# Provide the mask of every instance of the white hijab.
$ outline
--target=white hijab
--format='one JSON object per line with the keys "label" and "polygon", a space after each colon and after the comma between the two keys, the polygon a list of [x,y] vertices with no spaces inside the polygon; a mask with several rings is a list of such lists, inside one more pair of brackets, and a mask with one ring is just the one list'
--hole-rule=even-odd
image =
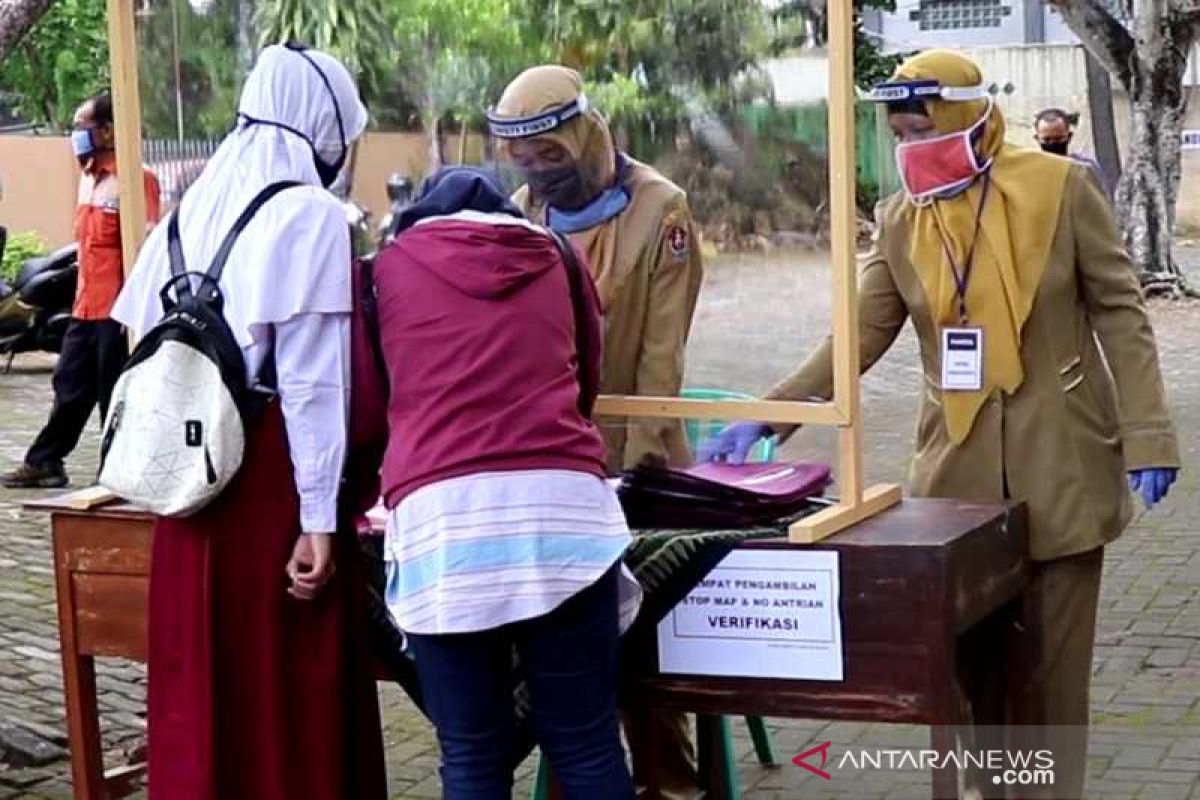
{"label": "white hijab", "polygon": [[[303,313],[348,313],[351,309],[349,229],[340,202],[322,187],[314,161],[314,150],[331,163],[364,131],[368,119],[349,71],[331,55],[309,49],[301,54],[279,44],[264,49],[248,77],[240,99],[238,128],[227,136],[179,205],[180,237],[188,271],[204,271],[236,218],[261,189],[280,180],[299,181],[307,186],[287,189],[267,203],[244,231],[232,251],[220,283],[225,299],[225,317],[243,350],[269,342],[270,327]],[[150,234],[112,314],[139,337],[162,318],[159,292],[170,275],[167,253],[167,224],[161,224]],[[245,117],[280,123],[296,131],[246,122]],[[311,58],[329,82],[329,89],[313,64],[304,57]],[[335,101],[342,120],[341,135],[334,106]]]}

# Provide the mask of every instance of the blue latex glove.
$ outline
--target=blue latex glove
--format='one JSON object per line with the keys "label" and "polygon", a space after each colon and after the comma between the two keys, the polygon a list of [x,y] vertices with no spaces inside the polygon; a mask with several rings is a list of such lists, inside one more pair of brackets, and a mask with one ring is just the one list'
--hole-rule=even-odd
{"label": "blue latex glove", "polygon": [[1128,475],[1129,486],[1132,492],[1140,493],[1147,510],[1151,508],[1166,496],[1171,485],[1177,480],[1178,470],[1174,468],[1149,468],[1130,471]]}
{"label": "blue latex glove", "polygon": [[698,453],[698,462],[725,462],[733,464],[744,464],[751,449],[761,440],[773,435],[772,429],[764,423],[754,422],[739,422],[726,427],[714,436],[706,440],[700,445]]}

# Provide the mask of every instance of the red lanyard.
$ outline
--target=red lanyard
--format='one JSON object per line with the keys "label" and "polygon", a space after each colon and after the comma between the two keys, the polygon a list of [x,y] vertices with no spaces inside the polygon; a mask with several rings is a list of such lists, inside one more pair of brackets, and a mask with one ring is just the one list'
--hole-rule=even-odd
{"label": "red lanyard", "polygon": [[951,249],[940,226],[936,227],[943,247],[944,253],[955,280],[960,324],[967,325],[968,317],[966,302],[966,296],[981,226],[983,210],[987,200],[990,186],[990,170],[983,177],[980,203],[976,210],[973,234],[963,267],[959,268],[955,260]]}

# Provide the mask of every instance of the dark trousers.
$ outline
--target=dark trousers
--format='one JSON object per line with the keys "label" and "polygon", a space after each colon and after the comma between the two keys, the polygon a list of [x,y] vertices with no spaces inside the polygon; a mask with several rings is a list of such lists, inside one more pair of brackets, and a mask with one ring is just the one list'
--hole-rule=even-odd
{"label": "dark trousers", "polygon": [[106,415],[112,391],[128,356],[127,341],[121,325],[113,320],[83,320],[73,319],[65,332],[61,351],[52,379],[54,402],[48,421],[27,453],[25,461],[32,466],[61,466],[63,461],[75,448],[95,406],[99,404],[102,418]]}
{"label": "dark trousers", "polygon": [[620,742],[616,704],[618,647],[618,574],[614,568],[596,583],[545,616],[478,633],[439,635],[410,635],[426,708],[436,727],[442,751],[442,784],[444,800],[510,800],[513,780],[514,701],[510,679],[513,647],[517,649],[530,694],[532,720],[536,738],[568,800],[634,800],[634,791]]}

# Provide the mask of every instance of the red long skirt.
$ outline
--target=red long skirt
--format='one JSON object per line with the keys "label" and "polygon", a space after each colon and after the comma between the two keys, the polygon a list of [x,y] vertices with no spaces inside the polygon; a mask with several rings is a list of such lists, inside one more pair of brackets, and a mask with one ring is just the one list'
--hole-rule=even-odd
{"label": "red long skirt", "polygon": [[386,797],[379,710],[365,632],[362,588],[353,534],[339,534],[335,575],[315,601],[300,601],[288,595],[285,567],[300,531],[299,505],[279,403],[271,403],[250,436],[242,470],[219,499],[189,519],[159,519],[155,529],[149,601],[149,792],[153,800],[373,800]]}

